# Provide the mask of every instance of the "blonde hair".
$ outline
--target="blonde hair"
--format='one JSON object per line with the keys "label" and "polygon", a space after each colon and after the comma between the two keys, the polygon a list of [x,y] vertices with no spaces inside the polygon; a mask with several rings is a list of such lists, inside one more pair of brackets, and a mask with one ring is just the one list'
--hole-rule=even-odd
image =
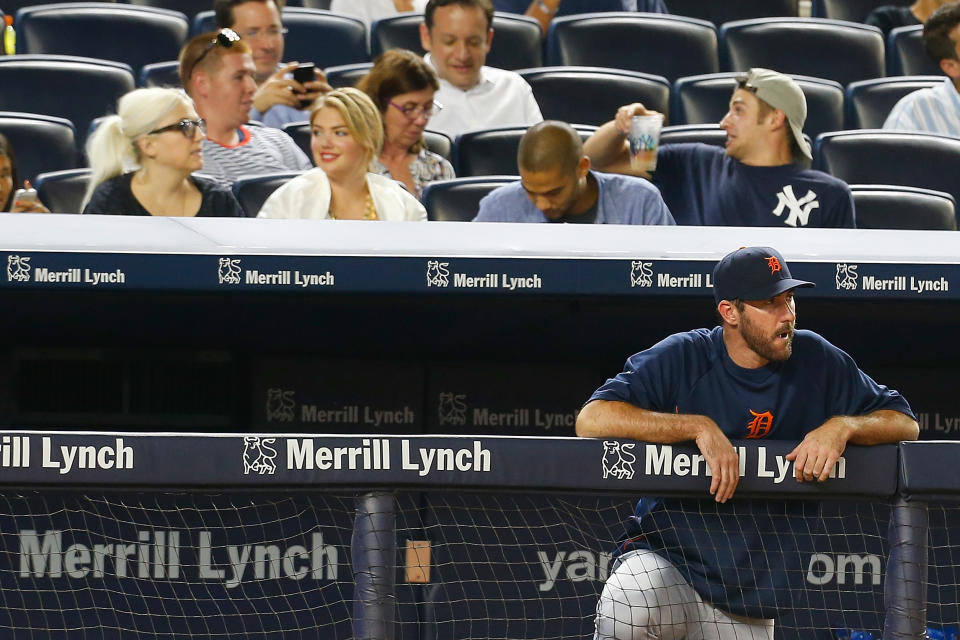
{"label": "blonde hair", "polygon": [[351,135],[367,153],[366,163],[379,155],[382,148],[384,137],[382,119],[379,111],[371,98],[366,93],[355,88],[349,87],[335,90],[321,96],[315,101],[310,114],[310,120],[311,126],[317,113],[324,107],[331,107],[338,111],[343,118]]}
{"label": "blonde hair", "polygon": [[107,180],[140,167],[140,151],[137,143],[140,138],[156,128],[173,110],[182,105],[193,106],[191,98],[181,89],[165,88],[137,88],[118,99],[117,114],[106,117],[88,139],[86,147],[87,156],[92,173],[89,185],[82,206],[87,204],[97,186]]}

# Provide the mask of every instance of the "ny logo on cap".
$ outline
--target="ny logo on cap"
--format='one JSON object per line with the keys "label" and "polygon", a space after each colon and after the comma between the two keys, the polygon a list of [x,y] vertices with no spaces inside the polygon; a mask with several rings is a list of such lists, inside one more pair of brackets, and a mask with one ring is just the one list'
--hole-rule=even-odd
{"label": "ny logo on cap", "polygon": [[781,264],[777,257],[770,256],[766,258],[767,264],[770,270],[771,275],[782,270],[781,268]]}

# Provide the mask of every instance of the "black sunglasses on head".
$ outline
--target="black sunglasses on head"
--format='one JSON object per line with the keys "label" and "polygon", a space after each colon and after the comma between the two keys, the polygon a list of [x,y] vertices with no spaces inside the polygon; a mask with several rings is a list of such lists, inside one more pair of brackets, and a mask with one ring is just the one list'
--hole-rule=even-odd
{"label": "black sunglasses on head", "polygon": [[194,67],[199,64],[202,59],[216,46],[218,45],[228,49],[232,47],[234,43],[240,41],[240,36],[233,30],[229,28],[222,28],[216,35],[206,46],[203,52],[194,63]]}
{"label": "black sunglasses on head", "polygon": [[159,128],[149,132],[148,135],[157,134],[168,131],[179,130],[183,135],[189,139],[193,139],[198,128],[205,137],[207,130],[206,123],[204,119],[193,120],[185,118],[176,123]]}

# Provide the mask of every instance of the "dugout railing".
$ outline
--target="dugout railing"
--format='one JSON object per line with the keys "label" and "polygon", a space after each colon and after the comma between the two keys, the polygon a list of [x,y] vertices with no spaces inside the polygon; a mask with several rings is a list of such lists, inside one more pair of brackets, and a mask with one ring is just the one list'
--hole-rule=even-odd
{"label": "dugout railing", "polygon": [[[569,438],[520,438],[497,436],[374,436],[141,434],[7,431],[0,436],[0,635],[17,638],[584,638],[592,633],[594,605],[610,568],[610,554],[636,499],[642,495],[704,497],[709,481],[703,461],[691,447]],[[950,534],[960,519],[954,506],[960,477],[955,461],[960,443],[932,442],[849,448],[826,484],[797,483],[784,456],[793,448],[790,442],[736,442],[742,463],[738,494],[731,504],[744,529],[716,532],[729,537],[784,521],[790,529],[764,531],[771,559],[789,552],[789,589],[777,627],[778,638],[835,638],[839,628],[869,631],[884,638],[921,638],[928,624],[948,629],[956,621],[960,558],[954,558]],[[784,505],[803,504],[802,517],[777,518]],[[717,509],[710,500],[695,500],[696,509]]]}

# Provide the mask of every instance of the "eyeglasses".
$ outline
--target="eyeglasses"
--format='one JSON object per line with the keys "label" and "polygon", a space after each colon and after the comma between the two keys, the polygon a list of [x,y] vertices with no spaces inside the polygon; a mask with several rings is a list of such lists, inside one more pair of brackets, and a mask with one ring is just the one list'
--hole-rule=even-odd
{"label": "eyeglasses", "polygon": [[280,37],[285,36],[288,32],[287,28],[269,27],[263,30],[257,29],[253,29],[243,32],[241,35],[243,39],[251,40],[263,37],[273,40],[279,39]]}
{"label": "eyeglasses", "polygon": [[198,57],[193,66],[196,67],[213,48],[218,45],[228,49],[241,39],[236,32],[229,28],[222,28],[216,35],[206,46],[202,54]]}
{"label": "eyeglasses", "polygon": [[402,106],[397,104],[390,100],[389,104],[394,107],[404,115],[408,119],[412,121],[423,115],[429,118],[443,110],[443,105],[436,101],[426,106],[422,105]]}
{"label": "eyeglasses", "polygon": [[150,135],[157,134],[169,131],[178,130],[188,139],[194,139],[197,128],[205,136],[207,132],[207,126],[204,119],[191,120],[184,118],[176,123],[156,129],[147,133]]}

